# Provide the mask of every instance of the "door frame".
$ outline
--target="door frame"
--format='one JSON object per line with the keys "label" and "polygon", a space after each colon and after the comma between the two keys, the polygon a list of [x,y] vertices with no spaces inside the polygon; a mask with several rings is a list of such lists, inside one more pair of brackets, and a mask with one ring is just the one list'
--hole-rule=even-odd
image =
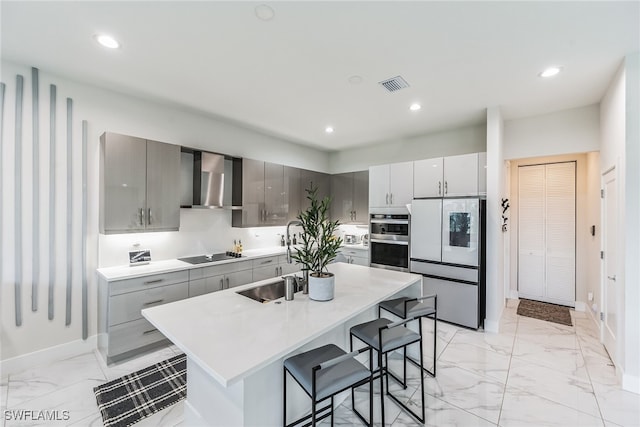
{"label": "door frame", "polygon": [[[606,209],[607,194],[606,187],[607,177],[610,173],[615,181],[616,197],[616,213],[619,213],[619,179],[617,166],[612,166],[601,174],[601,228],[602,232],[601,245],[601,250],[604,255],[601,259],[600,302],[599,318],[600,330],[600,340],[609,354],[612,361],[618,368],[617,358],[621,344],[620,340],[621,336],[620,332],[622,319],[618,319],[614,337],[608,337],[605,319],[607,314],[608,299],[607,284],[608,286],[607,269],[606,270],[608,258],[606,249],[608,236],[610,231],[607,226]],[[621,316],[621,303],[619,286],[616,286],[616,309]],[[621,275],[619,258],[615,261],[616,267],[616,277]],[[619,247],[618,242],[620,234],[617,226],[615,229],[616,249]],[[614,220],[614,224],[618,224],[617,216]]]}

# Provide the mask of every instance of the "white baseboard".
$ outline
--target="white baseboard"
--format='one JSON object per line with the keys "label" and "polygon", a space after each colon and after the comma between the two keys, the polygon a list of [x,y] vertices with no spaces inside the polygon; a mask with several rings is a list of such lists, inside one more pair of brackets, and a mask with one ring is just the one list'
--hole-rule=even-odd
{"label": "white baseboard", "polygon": [[484,329],[486,332],[495,333],[499,333],[499,321],[490,320],[485,318],[484,323]]}
{"label": "white baseboard", "polygon": [[519,295],[517,290],[511,289],[509,291],[508,299],[519,299]]}
{"label": "white baseboard", "polygon": [[78,340],[47,348],[30,353],[0,361],[0,371],[3,377],[20,372],[35,366],[48,364],[57,361],[94,351],[97,347],[97,335],[93,335],[84,340]]}
{"label": "white baseboard", "polygon": [[634,392],[632,393],[640,394],[640,377],[631,375],[624,373],[622,376],[622,388],[627,391]]}
{"label": "white baseboard", "polygon": [[586,312],[587,310],[587,304],[581,301],[575,301],[575,311]]}

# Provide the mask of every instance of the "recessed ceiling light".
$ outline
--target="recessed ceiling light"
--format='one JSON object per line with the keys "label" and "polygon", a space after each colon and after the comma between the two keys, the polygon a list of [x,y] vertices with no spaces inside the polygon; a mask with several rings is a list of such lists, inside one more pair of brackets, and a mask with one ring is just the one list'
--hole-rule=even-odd
{"label": "recessed ceiling light", "polygon": [[112,49],[116,49],[120,47],[120,43],[115,39],[111,36],[104,34],[97,34],[99,35],[95,35],[95,38],[98,43],[103,46]]}
{"label": "recessed ceiling light", "polygon": [[351,84],[355,85],[360,84],[363,82],[363,78],[361,76],[357,75],[353,75],[348,78],[348,82]]}
{"label": "recessed ceiling light", "polygon": [[556,75],[561,71],[561,67],[555,66],[546,69],[539,74],[540,77],[548,78]]}
{"label": "recessed ceiling light", "polygon": [[334,132],[334,128],[332,126],[328,126],[325,128],[325,132],[330,134]]}
{"label": "recessed ceiling light", "polygon": [[254,10],[257,18],[264,21],[269,21],[273,19],[275,15],[275,12],[273,8],[265,4],[261,4],[261,5],[256,6]]}
{"label": "recessed ceiling light", "polygon": [[412,111],[417,111],[421,109],[421,105],[418,103],[414,103],[408,108]]}

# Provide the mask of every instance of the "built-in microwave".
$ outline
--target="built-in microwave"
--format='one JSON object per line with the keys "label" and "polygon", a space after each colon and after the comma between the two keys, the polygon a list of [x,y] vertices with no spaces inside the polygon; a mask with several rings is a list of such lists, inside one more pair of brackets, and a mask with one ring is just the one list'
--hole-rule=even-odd
{"label": "built-in microwave", "polygon": [[403,214],[371,214],[370,219],[370,265],[374,267],[404,271],[409,271],[410,246],[410,226],[409,215]]}

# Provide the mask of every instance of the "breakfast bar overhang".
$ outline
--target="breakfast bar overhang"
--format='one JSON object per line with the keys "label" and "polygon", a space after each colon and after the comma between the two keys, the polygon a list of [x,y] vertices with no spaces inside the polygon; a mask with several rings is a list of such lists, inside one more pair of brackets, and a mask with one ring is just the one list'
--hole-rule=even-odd
{"label": "breakfast bar overhang", "polygon": [[[377,317],[377,303],[390,298],[404,296],[419,297],[422,293],[422,276],[414,274],[341,263],[329,265],[329,271],[335,274],[335,299],[325,302],[312,301],[300,292],[289,302],[283,298],[266,303],[261,303],[238,294],[237,291],[273,282],[272,279],[143,310],[143,316],[187,355],[187,396],[184,419],[186,425],[237,426],[282,426],[282,361],[290,356],[329,343],[349,349],[349,327]],[[310,410],[309,398],[301,391],[290,394],[287,403],[290,418],[299,416]]]}

